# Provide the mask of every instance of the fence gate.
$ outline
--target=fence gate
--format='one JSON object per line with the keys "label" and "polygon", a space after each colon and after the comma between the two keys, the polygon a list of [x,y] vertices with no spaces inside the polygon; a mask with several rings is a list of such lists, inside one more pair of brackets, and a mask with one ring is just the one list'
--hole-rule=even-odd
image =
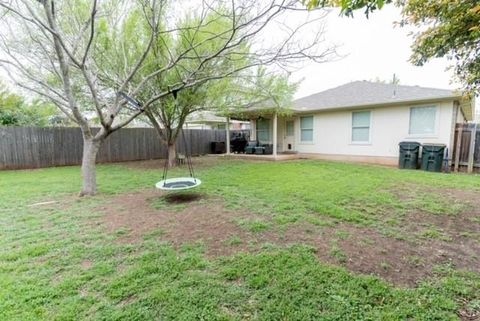
{"label": "fence gate", "polygon": [[453,154],[452,156],[452,160],[455,172],[464,171],[471,173],[475,170],[480,170],[480,124],[473,123],[463,124],[461,123],[456,125]]}

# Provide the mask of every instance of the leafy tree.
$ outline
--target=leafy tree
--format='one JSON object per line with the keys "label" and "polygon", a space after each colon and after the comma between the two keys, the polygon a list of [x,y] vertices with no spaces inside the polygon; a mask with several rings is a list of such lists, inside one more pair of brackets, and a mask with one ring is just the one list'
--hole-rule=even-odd
{"label": "leafy tree", "polygon": [[[182,7],[169,0],[37,0],[0,1],[0,67],[4,68],[16,84],[50,101],[73,122],[81,128],[83,137],[82,188],[80,195],[92,195],[97,193],[96,174],[96,156],[101,145],[109,135],[128,124],[156,103],[164,99],[169,100],[173,93],[196,88],[209,82],[231,77],[240,72],[263,65],[268,66],[276,65],[284,68],[294,62],[309,60],[320,62],[328,61],[335,51],[331,48],[320,48],[321,31],[309,34],[312,39],[305,39],[303,29],[310,22],[307,17],[296,26],[276,29],[276,44],[266,45],[263,41],[267,35],[267,26],[281,23],[287,13],[306,9],[298,4],[298,0],[231,0],[182,2]],[[163,79],[163,85],[138,105],[119,93],[138,98],[145,87],[154,88],[159,78]],[[222,31],[214,30],[209,34],[202,32],[203,41],[197,42],[199,32],[218,22],[229,27]],[[244,51],[245,45],[255,42],[258,47],[253,51]],[[188,20],[185,13],[194,11],[199,17]],[[190,10],[185,10],[184,6],[195,6]],[[299,34],[304,38],[299,42]],[[175,41],[175,47],[169,47]],[[239,65],[237,61],[246,62]]]}
{"label": "leafy tree", "polygon": [[31,102],[27,102],[20,96],[10,91],[5,84],[0,83],[0,126],[32,126],[43,127],[55,125],[54,120],[57,115],[57,111],[55,107],[50,104],[37,100]]}
{"label": "leafy tree", "polygon": [[462,84],[467,92],[478,94],[480,87],[480,2],[475,0],[454,1],[440,0],[436,1],[424,0],[408,0],[403,8],[403,25],[411,25],[421,28],[422,31],[416,34],[412,48],[413,52],[411,60],[414,64],[421,66],[433,58],[446,57],[454,62],[455,75]]}
{"label": "leafy tree", "polygon": [[158,102],[146,111],[146,115],[158,133],[161,139],[167,146],[169,159],[168,166],[174,166],[176,157],[176,142],[187,117],[193,113],[206,110],[215,112],[219,114],[240,114],[249,106],[257,104],[268,103],[270,107],[281,111],[286,110],[290,107],[297,84],[290,83],[287,76],[279,74],[268,74],[264,69],[252,74],[245,74],[212,82],[176,93],[169,98]]}
{"label": "leafy tree", "polygon": [[364,12],[368,18],[370,13],[382,8],[386,4],[393,2],[393,0],[302,0],[309,10],[320,7],[341,7],[341,13],[349,16],[353,16],[353,11],[359,9],[364,9]]}
{"label": "leafy tree", "polygon": [[[285,102],[284,96],[292,97],[295,86],[291,85],[280,76],[267,73],[266,68],[247,68],[251,63],[250,56],[254,55],[250,48],[251,44],[247,41],[235,48],[235,52],[211,61],[207,62],[200,58],[220,50],[224,45],[224,39],[218,38],[213,41],[208,41],[212,34],[223,34],[228,33],[231,23],[226,17],[231,16],[226,12],[215,12],[204,18],[205,22],[201,23],[202,17],[187,17],[181,24],[181,31],[178,37],[165,39],[155,44],[150,59],[146,64],[146,68],[150,68],[153,72],[167,63],[165,59],[176,52],[185,52],[191,46],[195,46],[195,52],[191,59],[183,61],[162,75],[154,77],[150,86],[146,86],[138,93],[138,97],[145,101],[169,89],[169,84],[178,82],[187,77],[191,70],[199,70],[199,64],[203,64],[202,73],[214,75],[217,70],[238,70],[229,76],[215,79],[181,91],[172,91],[172,95],[154,103],[145,113],[162,140],[167,145],[169,158],[167,166],[174,166],[176,158],[176,142],[187,117],[193,113],[206,110],[219,113],[236,110],[240,110],[247,104],[276,99],[277,105]],[[240,33],[231,36],[233,41],[239,41],[244,36]]]}
{"label": "leafy tree", "polygon": [[17,125],[19,121],[18,117],[15,111],[23,105],[23,101],[21,97],[10,92],[8,90],[5,86],[0,83],[0,125],[5,126],[13,125]]}
{"label": "leafy tree", "polygon": [[[123,0],[91,1],[84,0],[64,1],[47,0],[37,1],[16,0],[14,1],[0,1],[0,13],[2,17],[0,32],[0,47],[1,51],[0,66],[4,68],[12,81],[20,87],[50,101],[70,120],[81,128],[83,137],[83,148],[82,169],[83,183],[80,195],[94,195],[97,189],[95,165],[97,153],[102,143],[110,134],[126,125],[142,111],[138,110],[129,116],[124,113],[126,102],[115,94],[118,89],[122,90],[130,84],[149,51],[150,44],[158,35],[158,22],[164,11],[162,7],[157,7],[157,1],[136,1],[132,2]],[[129,17],[140,10],[145,13],[138,18],[148,22],[150,29],[148,33],[144,31],[137,37],[142,40],[139,48],[132,48],[114,38],[110,40],[111,47],[102,47],[98,45],[102,40],[98,35],[100,30],[117,28],[124,30],[128,27]],[[106,75],[103,56],[124,54],[124,59],[117,69],[123,69],[121,74]],[[120,84],[112,88],[112,77],[116,78]],[[124,46],[120,52],[116,52],[119,46]],[[100,131],[93,129],[100,126]]]}

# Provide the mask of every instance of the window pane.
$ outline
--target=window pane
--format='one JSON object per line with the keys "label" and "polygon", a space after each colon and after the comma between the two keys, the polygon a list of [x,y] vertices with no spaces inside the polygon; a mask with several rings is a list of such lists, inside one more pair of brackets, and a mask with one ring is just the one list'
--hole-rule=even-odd
{"label": "window pane", "polygon": [[257,140],[261,142],[269,142],[270,140],[270,121],[269,119],[265,119],[261,118],[263,119],[257,119]]}
{"label": "window pane", "polygon": [[301,141],[304,142],[312,142],[313,140],[313,130],[311,129],[302,129],[301,132]]}
{"label": "window pane", "polygon": [[258,119],[257,122],[257,128],[260,130],[268,130],[269,128],[270,121],[267,119]]}
{"label": "window pane", "polygon": [[270,131],[266,131],[262,130],[261,131],[257,131],[257,140],[261,142],[266,142],[270,141],[269,132]]}
{"label": "window pane", "polygon": [[364,111],[360,112],[353,112],[352,115],[352,127],[370,127],[370,111]]}
{"label": "window pane", "polygon": [[410,109],[410,134],[431,134],[435,133],[436,107],[416,107]]}
{"label": "window pane", "polygon": [[368,142],[369,140],[369,128],[353,128],[352,131],[352,141],[355,142]]}
{"label": "window pane", "polygon": [[289,136],[294,136],[294,122],[292,121],[287,121],[286,126],[286,135]]}
{"label": "window pane", "polygon": [[300,118],[301,124],[301,129],[313,129],[313,116],[308,116],[310,117],[302,117]]}

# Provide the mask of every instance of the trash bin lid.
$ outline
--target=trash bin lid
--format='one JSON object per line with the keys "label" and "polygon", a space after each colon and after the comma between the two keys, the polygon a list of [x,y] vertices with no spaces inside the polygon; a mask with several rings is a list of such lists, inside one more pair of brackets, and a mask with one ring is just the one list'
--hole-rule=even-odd
{"label": "trash bin lid", "polygon": [[421,145],[420,143],[416,142],[415,142],[404,141],[399,143],[400,148],[404,150],[412,150],[419,149]]}
{"label": "trash bin lid", "polygon": [[427,143],[422,145],[423,150],[427,152],[439,152],[445,149],[446,147],[446,145],[444,144],[439,144]]}

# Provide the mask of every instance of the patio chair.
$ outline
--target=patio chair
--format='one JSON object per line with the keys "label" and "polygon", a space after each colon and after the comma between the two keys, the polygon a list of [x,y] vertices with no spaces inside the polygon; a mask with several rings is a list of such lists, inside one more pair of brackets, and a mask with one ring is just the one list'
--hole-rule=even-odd
{"label": "patio chair", "polygon": [[263,155],[265,152],[265,148],[262,144],[262,146],[257,146],[254,148],[255,152],[255,154],[259,155]]}
{"label": "patio chair", "polygon": [[186,156],[184,154],[178,153],[176,157],[177,166],[178,165],[184,165],[185,163]]}
{"label": "patio chair", "polygon": [[248,154],[253,154],[255,153],[255,149],[258,145],[257,141],[249,141],[246,146],[245,149],[245,153]]}
{"label": "patio chair", "polygon": [[264,154],[269,155],[273,154],[273,144],[265,144],[263,145],[264,149]]}
{"label": "patio chair", "polygon": [[260,155],[269,155],[273,154],[273,145],[271,144],[258,144],[257,148],[256,146],[255,149],[255,154]]}

